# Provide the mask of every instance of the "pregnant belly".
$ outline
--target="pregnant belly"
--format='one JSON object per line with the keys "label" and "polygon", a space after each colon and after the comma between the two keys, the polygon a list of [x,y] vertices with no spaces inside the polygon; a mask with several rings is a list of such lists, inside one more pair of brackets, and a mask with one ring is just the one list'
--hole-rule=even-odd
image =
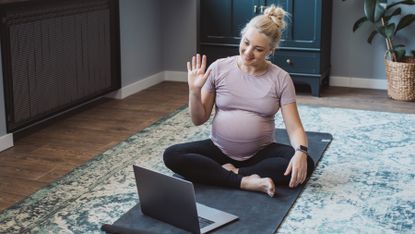
{"label": "pregnant belly", "polygon": [[217,112],[212,125],[212,139],[219,148],[221,148],[224,153],[237,160],[243,160],[248,158],[258,151],[262,147],[272,142],[273,140],[272,136],[274,128],[273,118],[265,118],[254,113],[246,111],[238,110],[224,111],[222,110]]}
{"label": "pregnant belly", "polygon": [[239,110],[219,111],[216,115],[213,121],[212,132],[218,135],[222,138],[237,142],[247,142],[258,139],[271,136],[274,128],[274,123],[272,118],[266,118],[258,115],[252,112],[245,111]]}

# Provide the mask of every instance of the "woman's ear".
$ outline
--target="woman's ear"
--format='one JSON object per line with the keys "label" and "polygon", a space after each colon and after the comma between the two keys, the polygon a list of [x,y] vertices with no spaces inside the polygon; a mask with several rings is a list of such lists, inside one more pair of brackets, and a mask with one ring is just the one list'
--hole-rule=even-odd
{"label": "woman's ear", "polygon": [[267,54],[266,59],[270,59],[274,52],[274,50],[270,50]]}

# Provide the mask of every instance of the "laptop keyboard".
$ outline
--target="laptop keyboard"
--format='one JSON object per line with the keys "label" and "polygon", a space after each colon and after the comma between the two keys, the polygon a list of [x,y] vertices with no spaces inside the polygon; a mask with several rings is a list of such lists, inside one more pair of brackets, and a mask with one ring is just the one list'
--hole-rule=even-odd
{"label": "laptop keyboard", "polygon": [[203,218],[199,216],[198,218],[199,222],[199,227],[202,228],[203,228],[209,225],[214,223],[213,221]]}

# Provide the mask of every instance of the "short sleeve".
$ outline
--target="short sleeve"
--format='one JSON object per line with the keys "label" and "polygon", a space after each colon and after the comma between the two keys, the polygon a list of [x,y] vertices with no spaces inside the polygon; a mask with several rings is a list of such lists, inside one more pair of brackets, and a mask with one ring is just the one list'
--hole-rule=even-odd
{"label": "short sleeve", "polygon": [[215,83],[215,79],[216,81],[218,71],[217,70],[217,61],[216,61],[210,65],[208,69],[208,70],[210,69],[211,71],[209,77],[208,77],[206,82],[202,88],[204,90],[210,92],[215,92],[216,88]]}
{"label": "short sleeve", "polygon": [[292,80],[289,74],[287,72],[284,78],[282,85],[282,89],[280,92],[280,106],[281,106],[296,102],[296,97],[295,88]]}

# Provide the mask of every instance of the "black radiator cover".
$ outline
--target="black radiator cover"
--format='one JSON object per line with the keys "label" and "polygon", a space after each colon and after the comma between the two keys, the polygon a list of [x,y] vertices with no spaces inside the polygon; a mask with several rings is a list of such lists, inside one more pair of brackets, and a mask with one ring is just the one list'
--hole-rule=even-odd
{"label": "black radiator cover", "polygon": [[52,1],[44,0],[34,0],[32,1],[10,1],[6,4],[1,5],[0,15],[1,23],[0,28],[2,52],[4,89],[8,132],[14,132],[62,112],[68,109],[112,91],[119,89],[121,85],[120,63],[118,0],[65,0]]}

